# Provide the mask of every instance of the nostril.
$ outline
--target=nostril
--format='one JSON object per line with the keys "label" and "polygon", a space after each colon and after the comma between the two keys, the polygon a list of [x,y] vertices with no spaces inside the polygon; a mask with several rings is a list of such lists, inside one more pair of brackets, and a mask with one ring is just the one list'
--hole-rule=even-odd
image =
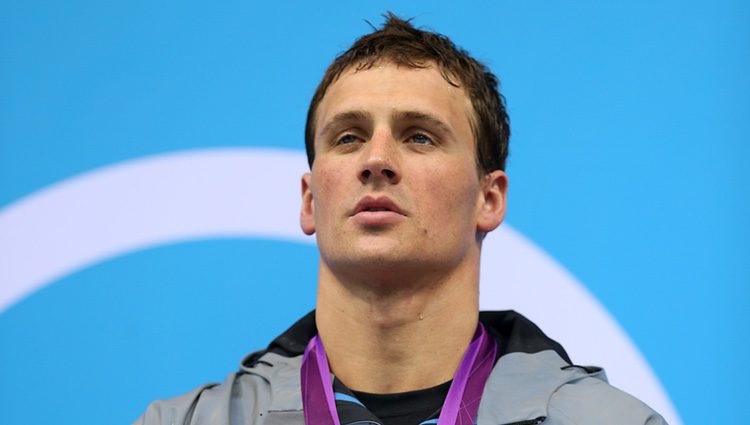
{"label": "nostril", "polygon": [[362,169],[360,173],[360,179],[364,182],[368,181],[372,179],[381,180],[385,180],[390,181],[395,183],[399,178],[398,173],[392,169],[388,167],[384,167],[376,164],[372,166],[367,166]]}

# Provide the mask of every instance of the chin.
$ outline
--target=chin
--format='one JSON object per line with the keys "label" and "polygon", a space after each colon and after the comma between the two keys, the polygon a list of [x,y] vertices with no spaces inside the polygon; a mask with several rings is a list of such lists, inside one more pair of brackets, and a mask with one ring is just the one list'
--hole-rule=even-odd
{"label": "chin", "polygon": [[406,253],[392,249],[388,250],[369,250],[365,252],[350,252],[346,258],[333,259],[329,265],[336,271],[340,272],[350,280],[376,282],[380,285],[397,285],[402,286],[408,282],[417,280],[426,275],[425,270],[434,270],[439,267],[419,253]]}
{"label": "chin", "polygon": [[352,267],[356,267],[358,266],[364,269],[377,269],[384,270],[392,267],[396,268],[400,268],[406,265],[410,257],[414,259],[414,256],[403,255],[399,255],[396,250],[391,250],[386,249],[382,250],[369,250],[365,252],[354,253],[346,262]]}

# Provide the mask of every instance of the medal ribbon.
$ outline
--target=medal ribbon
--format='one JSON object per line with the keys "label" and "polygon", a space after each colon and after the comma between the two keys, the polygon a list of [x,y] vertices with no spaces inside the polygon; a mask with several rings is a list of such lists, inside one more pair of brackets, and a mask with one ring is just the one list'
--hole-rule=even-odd
{"label": "medal ribbon", "polygon": [[[449,389],[438,420],[438,425],[474,425],[476,420],[480,401],[484,386],[492,370],[497,351],[497,345],[494,339],[488,334],[483,325],[479,323],[472,340],[463,357]],[[305,425],[340,425],[334,397],[329,366],[321,338],[317,335],[310,340],[304,353],[301,369],[301,386]]]}

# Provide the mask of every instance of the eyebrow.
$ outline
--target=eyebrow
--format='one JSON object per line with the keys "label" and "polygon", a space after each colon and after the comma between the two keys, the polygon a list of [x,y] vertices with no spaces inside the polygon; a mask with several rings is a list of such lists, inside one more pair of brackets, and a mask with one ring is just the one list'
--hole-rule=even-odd
{"label": "eyebrow", "polygon": [[392,118],[395,122],[404,121],[414,121],[426,123],[437,128],[442,132],[448,134],[453,134],[452,129],[441,119],[429,113],[418,111],[397,111],[393,113]]}
{"label": "eyebrow", "polygon": [[[392,115],[393,122],[406,121],[414,121],[427,123],[437,128],[442,132],[449,134],[453,134],[452,129],[441,119],[429,113],[418,111],[395,111]],[[345,111],[337,114],[330,120],[326,124],[321,130],[320,134],[322,137],[343,123],[370,121],[372,120],[371,114],[367,112],[359,110],[353,110],[351,111]]]}
{"label": "eyebrow", "polygon": [[327,122],[325,126],[321,130],[320,135],[322,136],[333,130],[336,127],[344,123],[354,122],[371,121],[371,115],[367,112],[356,110],[351,111],[347,111],[336,114],[331,120]]}

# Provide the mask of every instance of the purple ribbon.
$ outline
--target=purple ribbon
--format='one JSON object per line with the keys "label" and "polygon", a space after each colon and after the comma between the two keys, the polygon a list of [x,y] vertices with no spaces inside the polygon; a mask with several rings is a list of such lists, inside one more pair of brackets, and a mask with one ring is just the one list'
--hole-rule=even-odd
{"label": "purple ribbon", "polygon": [[329,366],[321,338],[316,334],[309,342],[304,353],[301,369],[301,386],[305,425],[340,425],[339,419],[335,404]]}
{"label": "purple ribbon", "polygon": [[[484,386],[492,370],[497,351],[497,344],[480,322],[454,377],[439,416],[438,425],[474,425],[476,418]],[[301,387],[305,421],[306,425],[341,425],[336,408],[328,362],[321,339],[317,335],[310,340],[304,353],[301,369]]]}

